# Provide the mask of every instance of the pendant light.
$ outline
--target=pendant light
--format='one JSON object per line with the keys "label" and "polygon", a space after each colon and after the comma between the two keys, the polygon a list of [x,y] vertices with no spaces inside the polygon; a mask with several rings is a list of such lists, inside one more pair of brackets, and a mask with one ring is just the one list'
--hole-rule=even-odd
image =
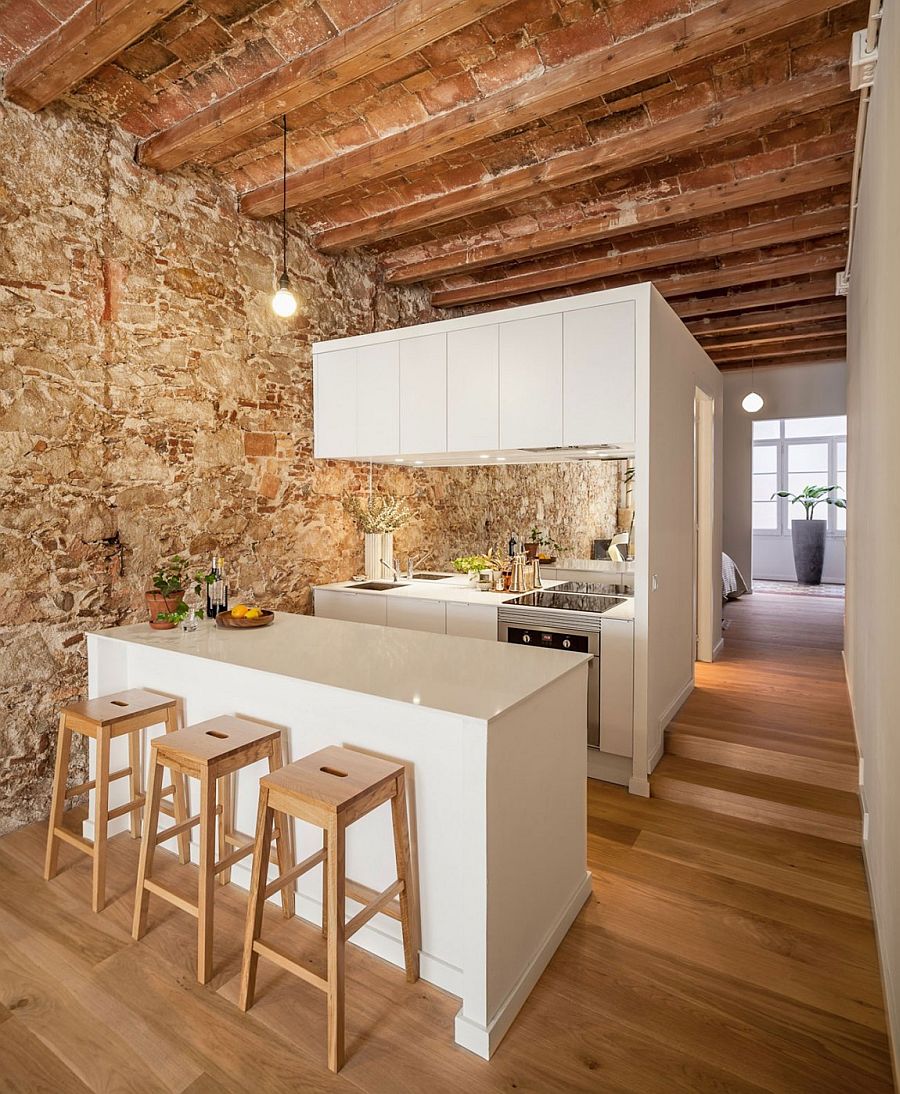
{"label": "pendant light", "polygon": [[283,196],[282,223],[282,273],[278,282],[278,288],[271,300],[272,311],[281,318],[288,318],[295,314],[298,304],[296,297],[291,290],[287,270],[286,184],[287,164],[287,130],[286,115],[283,115]]}
{"label": "pendant light", "polygon": [[764,400],[753,388],[754,369],[751,364],[751,392],[746,395],[742,401],[742,408],[748,413],[752,414],[761,410],[764,405]]}

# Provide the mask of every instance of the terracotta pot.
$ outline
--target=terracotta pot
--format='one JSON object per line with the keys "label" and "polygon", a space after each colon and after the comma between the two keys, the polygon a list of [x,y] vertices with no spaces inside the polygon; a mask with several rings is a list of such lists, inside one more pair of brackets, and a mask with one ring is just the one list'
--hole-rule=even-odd
{"label": "terracotta pot", "polygon": [[524,547],[526,557],[530,559],[537,557],[539,548],[539,544],[536,542],[525,542]]}
{"label": "terracotta pot", "polygon": [[156,590],[146,590],[145,599],[149,615],[149,623],[152,629],[173,629],[177,625],[168,621],[161,621],[157,619],[158,613],[170,613],[176,611],[179,604],[183,601],[184,590],[180,589],[166,595]]}

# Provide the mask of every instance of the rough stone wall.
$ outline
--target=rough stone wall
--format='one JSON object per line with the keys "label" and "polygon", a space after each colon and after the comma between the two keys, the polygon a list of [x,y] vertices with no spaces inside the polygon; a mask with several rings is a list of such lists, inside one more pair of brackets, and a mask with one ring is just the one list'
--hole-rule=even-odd
{"label": "rough stone wall", "polygon": [[[341,508],[342,492],[367,487],[367,466],[312,461],[311,341],[424,321],[432,317],[421,292],[384,288],[368,258],[328,258],[308,247],[301,223],[292,225],[291,268],[302,299],[299,315],[287,323],[272,316],[268,303],[279,249],[276,224],[239,217],[234,193],[212,176],[189,170],[162,176],[135,166],[131,138],[72,105],[56,105],[35,117],[0,100],[0,684],[0,832],[47,814],[58,705],[85,692],[84,632],[144,617],[142,592],[158,559],[178,551],[203,561],[216,549],[229,561],[232,582],[282,610],[308,611],[311,585],[345,578],[362,569],[362,542]],[[397,536],[397,551],[430,549],[439,563],[540,523],[580,555],[593,535],[611,534],[615,502],[615,465],[434,470],[375,469],[375,487],[412,496],[418,519]]]}

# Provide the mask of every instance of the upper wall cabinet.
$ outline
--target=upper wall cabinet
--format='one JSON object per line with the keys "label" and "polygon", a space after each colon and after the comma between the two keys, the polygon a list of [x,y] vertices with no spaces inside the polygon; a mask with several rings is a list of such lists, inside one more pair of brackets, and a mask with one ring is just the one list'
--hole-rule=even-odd
{"label": "upper wall cabinet", "polygon": [[500,449],[560,446],[563,442],[563,382],[562,315],[558,313],[504,322],[499,325],[500,389]]}
{"label": "upper wall cabinet", "polygon": [[353,457],[357,455],[357,348],[316,353],[314,364],[314,449],[316,457]]}
{"label": "upper wall cabinet", "polygon": [[463,452],[492,451],[499,448],[499,334],[497,324],[448,331],[447,337],[447,452]]}
{"label": "upper wall cabinet", "polygon": [[357,354],[357,456],[384,455],[400,452],[400,364],[399,341],[358,346]]}
{"label": "upper wall cabinet", "polygon": [[635,351],[635,306],[633,301],[624,301],[563,313],[563,444],[568,446],[601,443],[632,443],[634,435]]}
{"label": "upper wall cabinet", "polygon": [[400,442],[398,451],[402,453],[438,453],[447,451],[448,414],[447,409],[447,334],[440,333],[405,339],[399,342],[399,358]]}

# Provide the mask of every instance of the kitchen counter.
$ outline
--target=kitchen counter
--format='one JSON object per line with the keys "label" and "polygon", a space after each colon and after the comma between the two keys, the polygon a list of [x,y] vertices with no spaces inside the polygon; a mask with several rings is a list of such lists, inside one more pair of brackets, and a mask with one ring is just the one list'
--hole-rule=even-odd
{"label": "kitchen counter", "polygon": [[[389,596],[393,598],[415,599],[497,606],[508,602],[523,594],[519,593],[498,593],[481,591],[463,575],[452,575],[443,580],[410,580],[404,579],[389,590],[380,591],[360,589],[358,582],[348,581],[315,586],[314,590],[333,591],[350,591],[377,597]],[[551,588],[561,583],[555,580],[544,580],[541,585],[545,588]]]}
{"label": "kitchen counter", "polygon": [[[586,865],[586,721],[589,657],[580,654],[532,649],[479,640],[280,613],[270,628],[227,631],[206,620],[195,633],[153,631],[144,623],[87,635],[90,697],[138,686],[177,697],[182,725],[233,713],[283,728],[288,761],[335,744],[405,763],[421,906],[421,976],[462,1001],[454,1026],[456,1042],[487,1059],[504,1035],[592,889]],[[354,824],[347,835],[347,873],[354,881],[380,892],[395,880],[389,805],[384,805]],[[398,922],[380,913],[363,926],[351,941],[399,966],[396,982],[402,985],[403,951]],[[237,831],[254,832],[259,778],[266,770],[262,761],[236,773],[233,801]],[[297,914],[313,923],[321,923],[321,876],[318,868],[298,880]],[[321,848],[321,831],[296,821],[295,844],[299,860]],[[126,741],[113,740],[109,759],[114,770],[128,765]],[[250,869],[246,859],[233,868],[233,883],[248,888]],[[111,807],[125,803],[127,779],[110,786]],[[125,816],[110,822],[110,834],[126,831]],[[91,778],[96,772],[94,742],[89,743]],[[465,605],[447,606],[463,614],[477,610]],[[192,809],[196,813],[197,787],[191,780]],[[361,907],[348,899],[348,920]],[[90,811],[83,834],[94,835]]]}

